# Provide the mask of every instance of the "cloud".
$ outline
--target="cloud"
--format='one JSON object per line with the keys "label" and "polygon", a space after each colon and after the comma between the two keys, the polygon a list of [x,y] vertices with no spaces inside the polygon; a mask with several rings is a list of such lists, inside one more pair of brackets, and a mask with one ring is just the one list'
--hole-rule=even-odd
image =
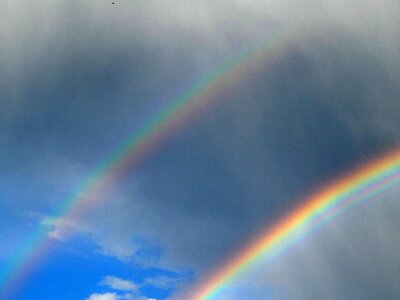
{"label": "cloud", "polygon": [[152,277],[145,278],[141,283],[137,283],[131,280],[124,279],[116,276],[109,275],[104,277],[98,284],[104,286],[114,291],[101,294],[94,293],[86,300],[101,300],[106,299],[129,300],[157,300],[154,298],[147,298],[141,295],[140,288],[154,288],[166,291],[176,289],[178,284],[182,283],[182,279],[156,275]]}
{"label": "cloud", "polygon": [[99,282],[99,284],[107,287],[112,290],[117,292],[108,292],[100,294],[96,293],[93,294],[88,297],[87,300],[152,300],[148,298],[140,295],[139,287],[141,286],[130,280],[123,279],[115,276],[105,276],[102,281]]}
{"label": "cloud", "polygon": [[[360,161],[396,144],[399,139],[396,129],[398,108],[397,100],[398,90],[393,84],[399,76],[390,72],[382,60],[385,51],[365,40],[371,38],[365,30],[369,23],[363,23],[363,17],[378,24],[381,19],[372,15],[375,4],[371,3],[356,16],[341,19],[339,13],[358,11],[345,9],[343,1],[337,4],[327,1],[321,4],[321,9],[305,3],[305,9],[320,10],[320,17],[331,16],[337,23],[329,23],[331,36],[323,37],[323,31],[303,40],[299,39],[283,48],[281,56],[275,66],[250,78],[245,78],[225,96],[231,99],[224,107],[223,112],[211,112],[208,118],[169,148],[163,149],[161,155],[157,156],[163,169],[149,163],[147,172],[143,170],[139,191],[143,196],[137,197],[135,189],[122,191],[120,199],[115,199],[107,212],[111,212],[107,223],[129,241],[136,231],[152,237],[168,248],[167,256],[185,262],[195,262],[199,265],[210,265],[209,259],[218,261],[220,256],[229,249],[239,246],[239,240],[244,239],[261,225],[265,226],[303,193]],[[255,14],[256,9],[248,4],[249,15]],[[357,29],[352,30],[351,23],[358,23]],[[211,256],[203,254],[212,247]],[[189,136],[195,130],[198,138]],[[241,226],[235,225],[237,219],[241,220]],[[276,15],[284,14],[282,7]],[[395,4],[390,1],[386,3],[390,7]],[[345,22],[345,28],[341,27],[340,21]],[[395,31],[393,22],[390,31]]]}
{"label": "cloud", "polygon": [[138,286],[134,282],[116,277],[114,276],[105,276],[103,280],[103,281],[100,282],[101,285],[105,285],[115,290],[122,291],[131,291],[135,292],[138,290]]}
{"label": "cloud", "polygon": [[119,300],[122,298],[119,296],[115,293],[110,293],[98,294],[96,293],[91,295],[85,300]]}
{"label": "cloud", "polygon": [[162,289],[169,289],[176,288],[176,286],[183,280],[178,278],[173,278],[166,276],[162,276],[160,277],[154,277],[146,278],[143,283],[144,286],[150,286]]}
{"label": "cloud", "polygon": [[101,294],[95,293],[91,295],[85,300],[155,300],[157,299],[143,297],[139,296],[136,296],[132,294],[128,293],[120,295],[115,293],[105,293]]}
{"label": "cloud", "polygon": [[42,226],[51,227],[47,235],[51,238],[59,240],[64,240],[70,236],[74,233],[78,233],[82,234],[88,231],[87,227],[77,220],[74,220],[62,217],[56,217],[44,216],[41,221]]}
{"label": "cloud", "polygon": [[[33,4],[29,1],[7,1],[0,4],[0,37],[5,47],[0,54],[0,67],[5,75],[0,78],[0,120],[0,149],[6,165],[4,175],[10,181],[12,204],[16,211],[39,211],[48,217],[61,206],[69,191],[123,140],[158,109],[187,90],[197,81],[251,47],[267,40],[280,30],[299,30],[292,40],[283,42],[272,60],[268,57],[255,68],[244,72],[239,79],[222,86],[218,96],[226,99],[223,105],[211,110],[156,150],[152,156],[99,197],[103,201],[82,220],[46,217],[40,222],[50,228],[49,237],[63,239],[73,232],[79,232],[94,241],[102,254],[116,257],[125,262],[206,273],[243,245],[257,232],[273,223],[309,191],[350,168],[399,143],[400,77],[398,1],[332,1],[255,1],[181,1],[175,6],[168,1],[122,1],[113,7],[104,1],[61,1],[39,0]],[[168,288],[170,279],[147,279],[146,284]],[[123,297],[115,293],[91,295],[95,297]],[[118,277],[109,277],[108,285],[116,284]],[[325,276],[334,282],[335,276],[326,271]]]}

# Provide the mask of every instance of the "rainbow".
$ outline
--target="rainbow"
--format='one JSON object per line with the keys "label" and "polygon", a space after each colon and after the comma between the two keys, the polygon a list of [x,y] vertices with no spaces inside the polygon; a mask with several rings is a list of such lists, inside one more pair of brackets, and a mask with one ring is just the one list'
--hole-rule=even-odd
{"label": "rainbow", "polygon": [[266,263],[279,256],[315,231],[319,229],[324,225],[363,203],[383,196],[389,191],[400,184],[400,150],[395,150],[371,162],[365,164],[340,179],[330,183],[316,192],[274,226],[261,234],[248,246],[215,272],[213,276],[206,280],[191,292],[190,299],[197,300],[223,299],[223,293],[240,277],[251,271],[258,269]]}
{"label": "rainbow", "polygon": [[[263,43],[238,56],[200,80],[190,89],[178,97],[173,99],[138,128],[89,174],[86,178],[69,196],[64,199],[56,215],[60,218],[71,219],[79,219],[102,199],[101,195],[118,179],[126,172],[141,163],[153,152],[159,149],[161,145],[167,141],[202,113],[223,101],[225,97],[219,97],[220,92],[238,83],[245,76],[265,67],[279,56],[289,43],[299,37],[304,37],[309,31],[307,26],[297,27],[286,27],[272,32]],[[32,234],[18,250],[14,256],[0,272],[0,298],[12,298],[8,296],[17,289],[30,272],[34,270],[40,262],[56,245],[55,241],[48,237],[48,232],[41,226]]]}

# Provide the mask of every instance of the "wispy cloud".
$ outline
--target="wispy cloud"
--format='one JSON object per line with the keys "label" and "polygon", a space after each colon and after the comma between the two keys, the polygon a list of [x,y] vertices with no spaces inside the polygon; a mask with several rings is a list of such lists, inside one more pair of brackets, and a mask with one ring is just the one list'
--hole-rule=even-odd
{"label": "wispy cloud", "polygon": [[137,292],[138,290],[138,285],[131,281],[119,278],[120,277],[110,276],[105,276],[103,280],[103,281],[100,282],[101,285],[105,285],[115,290],[122,291],[126,291]]}
{"label": "wispy cloud", "polygon": [[56,217],[46,216],[41,219],[41,224],[46,227],[49,227],[50,229],[48,233],[48,237],[53,238],[59,240],[64,240],[73,234],[77,234],[77,233],[81,234],[87,232],[88,232],[88,228],[83,223],[79,221],[61,217]]}
{"label": "wispy cloud", "polygon": [[161,286],[153,285],[153,283],[160,282],[167,283],[167,279],[163,278],[158,281],[155,278],[154,281],[150,281],[143,284],[138,284],[133,281],[125,279],[120,278],[116,276],[105,276],[102,281],[99,282],[99,285],[107,286],[109,289],[114,290],[113,292],[99,293],[94,293],[85,300],[157,300],[154,298],[150,298],[140,295],[140,287],[144,285],[150,285],[154,286],[158,288],[171,288],[171,285],[164,284]]}
{"label": "wispy cloud", "polygon": [[138,296],[136,296],[132,294],[126,293],[127,294],[107,293],[98,294],[100,293],[94,293],[84,300],[158,300],[153,298],[149,298]]}
{"label": "wispy cloud", "polygon": [[174,278],[166,276],[156,276],[158,277],[154,277],[146,278],[144,281],[142,285],[145,286],[149,286],[158,288],[163,289],[169,289],[176,288],[182,281],[182,279],[178,278]]}

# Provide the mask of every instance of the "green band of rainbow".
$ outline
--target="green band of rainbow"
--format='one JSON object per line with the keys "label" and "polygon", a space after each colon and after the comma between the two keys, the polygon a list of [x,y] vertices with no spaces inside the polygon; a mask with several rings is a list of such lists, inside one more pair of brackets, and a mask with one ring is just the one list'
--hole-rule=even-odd
{"label": "green band of rainbow", "polygon": [[223,292],[241,276],[244,276],[246,272],[259,268],[261,262],[265,262],[273,259],[280,255],[303,239],[322,227],[322,226],[361,204],[365,203],[369,200],[384,197],[385,193],[396,187],[400,186],[400,149],[391,152],[380,158],[365,164],[342,178],[329,184],[315,193],[273,227],[262,233],[257,239],[230,261],[224,265],[210,278],[202,283],[191,295],[189,299],[198,300],[223,299]]}
{"label": "green band of rainbow", "polygon": [[[125,172],[140,163],[173,135],[183,128],[197,116],[222,101],[224,97],[218,97],[219,92],[239,82],[246,74],[265,67],[274,60],[291,41],[308,33],[306,26],[300,27],[289,27],[273,32],[261,46],[254,47],[250,51],[243,53],[210,74],[195,84],[190,90],[173,100],[145,123],[122,143],[118,145],[113,153],[98,165],[85,181],[81,183],[69,197],[62,201],[62,205],[59,210],[58,216],[64,218],[78,218],[98,203],[101,198],[99,196]],[[14,258],[0,272],[0,298],[5,298],[18,288],[28,274],[37,267],[41,260],[54,246],[54,241],[48,238],[46,230],[41,227],[33,233],[19,249]]]}

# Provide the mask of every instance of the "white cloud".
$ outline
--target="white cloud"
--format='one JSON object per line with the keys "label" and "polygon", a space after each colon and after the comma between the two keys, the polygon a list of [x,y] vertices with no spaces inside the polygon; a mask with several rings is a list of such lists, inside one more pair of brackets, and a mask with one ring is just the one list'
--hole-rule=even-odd
{"label": "white cloud", "polygon": [[128,291],[135,292],[138,290],[138,286],[133,282],[128,280],[123,279],[113,276],[105,276],[103,280],[99,283],[102,285],[106,285],[115,290],[122,291]]}
{"label": "white cloud", "polygon": [[[111,289],[118,292],[95,293],[91,294],[86,300],[158,300],[155,298],[148,298],[140,295],[139,285],[134,282],[130,280],[123,279],[115,276],[105,276],[99,284],[106,286]],[[162,276],[162,277],[151,279],[150,278],[146,279],[143,285],[151,285],[155,287],[163,288],[167,288],[177,280],[173,279],[169,279],[168,277]]]}
{"label": "white cloud", "polygon": [[158,300],[154,298],[149,298],[135,295],[130,293],[125,293],[127,294],[120,295],[116,293],[111,293],[107,292],[109,293],[98,294],[100,293],[94,293],[87,298],[85,299],[88,300]]}
{"label": "white cloud", "polygon": [[121,298],[120,296],[115,293],[109,293],[99,294],[95,293],[91,295],[85,300],[120,300]]}
{"label": "white cloud", "polygon": [[59,240],[64,240],[72,234],[77,232],[82,233],[86,232],[89,230],[87,226],[80,222],[79,221],[67,218],[59,217],[48,216],[44,216],[41,221],[41,225],[51,228],[48,233],[48,237]]}

